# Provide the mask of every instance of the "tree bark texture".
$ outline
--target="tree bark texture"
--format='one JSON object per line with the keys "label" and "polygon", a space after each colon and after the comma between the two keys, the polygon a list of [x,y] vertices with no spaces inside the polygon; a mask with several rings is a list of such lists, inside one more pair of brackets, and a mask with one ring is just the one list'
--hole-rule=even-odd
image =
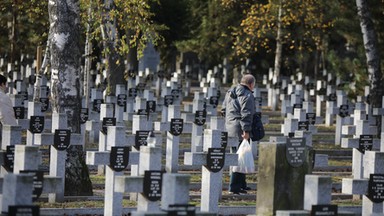
{"label": "tree bark texture", "polygon": [[[52,111],[59,113],[66,113],[68,120],[68,126],[72,133],[80,133],[80,123],[79,119],[81,106],[80,87],[80,60],[81,56],[80,41],[80,31],[79,0],[50,0],[48,8],[49,12],[50,30],[49,38],[50,42],[51,72],[51,91]],[[89,176],[88,170],[85,164],[84,156],[81,147],[70,147],[68,150],[68,157],[66,165],[65,195],[92,195],[92,185]]]}
{"label": "tree bark texture", "polygon": [[104,2],[105,12],[103,16],[103,23],[101,27],[102,29],[102,35],[104,43],[103,43],[106,55],[105,54],[106,64],[107,78],[108,82],[107,91],[107,95],[115,95],[115,90],[116,84],[125,84],[124,75],[125,68],[124,67],[124,60],[117,50],[118,40],[119,36],[118,34],[116,20],[111,20],[109,13],[113,6],[113,0],[105,0]]}
{"label": "tree bark texture", "polygon": [[[356,0],[357,10],[360,21],[360,24],[363,37],[364,46],[366,54],[367,62],[367,68],[369,77],[370,85],[370,103],[372,108],[382,108],[382,98],[384,93],[383,86],[383,76],[380,65],[380,53],[379,55],[377,36],[375,31],[374,26],[369,9],[368,4],[368,0]],[[378,116],[377,119],[378,130],[378,134],[380,137],[381,126],[382,128],[381,121],[382,116]]]}
{"label": "tree bark texture", "polygon": [[383,88],[382,78],[382,74],[380,66],[380,54],[379,54],[377,38],[370,12],[368,6],[368,0],[356,0],[357,9],[360,22],[361,29],[363,37],[364,46],[366,54],[367,62],[367,67],[370,83],[370,101],[373,107],[381,108],[382,104]]}
{"label": "tree bark texture", "polygon": [[274,73],[277,78],[277,81],[281,80],[280,79],[280,74],[282,58],[282,27],[281,20],[282,14],[283,0],[281,0],[279,1],[278,20],[277,27],[276,46],[275,60],[274,67]]}

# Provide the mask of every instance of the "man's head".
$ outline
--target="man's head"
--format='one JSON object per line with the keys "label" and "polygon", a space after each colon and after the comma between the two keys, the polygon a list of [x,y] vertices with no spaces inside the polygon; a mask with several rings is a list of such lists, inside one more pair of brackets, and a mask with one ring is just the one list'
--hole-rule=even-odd
{"label": "man's head", "polygon": [[5,90],[6,86],[7,79],[6,78],[6,77],[0,74],[0,89]]}
{"label": "man's head", "polygon": [[249,74],[245,74],[245,76],[244,74],[241,80],[241,84],[248,86],[250,90],[254,89],[255,85],[255,77],[253,75]]}

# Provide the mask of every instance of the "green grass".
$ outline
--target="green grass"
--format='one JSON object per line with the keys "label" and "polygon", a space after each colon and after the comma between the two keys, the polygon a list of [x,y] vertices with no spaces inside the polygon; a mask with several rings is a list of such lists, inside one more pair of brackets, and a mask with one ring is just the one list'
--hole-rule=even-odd
{"label": "green grass", "polygon": [[[35,204],[40,206],[40,208],[103,208],[104,206],[104,200],[91,201],[89,200],[85,201],[81,201],[77,200],[77,201],[68,202],[58,203],[36,202]],[[123,199],[122,205],[125,207],[136,207],[136,203],[135,201],[131,201],[127,199]]]}

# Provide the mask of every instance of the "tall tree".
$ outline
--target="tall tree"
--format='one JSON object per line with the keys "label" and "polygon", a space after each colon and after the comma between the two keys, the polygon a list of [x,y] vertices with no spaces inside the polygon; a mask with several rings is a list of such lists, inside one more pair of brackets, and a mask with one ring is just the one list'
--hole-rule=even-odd
{"label": "tall tree", "polygon": [[[360,24],[363,37],[365,52],[366,56],[367,68],[368,73],[370,82],[370,100],[372,107],[381,108],[382,106],[382,98],[384,93],[383,77],[383,73],[381,70],[380,60],[380,56],[378,46],[377,38],[373,22],[369,8],[367,0],[356,0],[357,10],[358,15],[360,20]],[[382,121],[378,121],[379,123]]]}
{"label": "tall tree", "polygon": [[46,42],[48,26],[48,14],[47,7],[48,1],[32,0],[27,1],[15,0],[0,0],[0,43],[4,45],[0,47],[0,53],[3,54],[7,53],[8,60],[19,60],[20,54],[27,54],[34,55],[37,45],[41,45]]}
{"label": "tall tree", "polygon": [[[62,113],[66,113],[68,120],[68,126],[73,133],[80,133],[80,123],[79,119],[81,106],[80,87],[80,64],[81,56],[80,35],[81,31],[80,27],[79,0],[50,0],[48,6],[50,26],[49,36],[50,44],[51,80],[51,89],[52,108],[53,112]],[[66,164],[65,195],[92,195],[92,185],[90,181],[88,169],[86,165],[81,147],[75,147],[73,146],[68,149],[68,159]]]}

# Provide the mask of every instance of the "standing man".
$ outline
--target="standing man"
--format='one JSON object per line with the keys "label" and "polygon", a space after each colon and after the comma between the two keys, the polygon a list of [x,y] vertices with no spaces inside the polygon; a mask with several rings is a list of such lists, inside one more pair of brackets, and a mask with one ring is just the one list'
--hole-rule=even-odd
{"label": "standing man", "polygon": [[[250,141],[250,133],[252,129],[252,124],[253,116],[255,112],[255,100],[253,94],[253,90],[255,86],[255,79],[253,75],[249,74],[245,74],[241,79],[240,84],[234,87],[227,92],[223,103],[222,112],[225,116],[225,124],[228,136],[237,137],[240,145],[243,139],[246,139]],[[232,172],[230,180],[229,192],[235,194],[245,194],[250,189],[246,184],[246,177],[244,173]],[[236,147],[232,147],[232,152],[236,152]]]}
{"label": "standing man", "polygon": [[17,125],[17,122],[14,114],[14,110],[12,104],[12,103],[8,95],[6,95],[6,83],[7,81],[6,77],[0,74],[0,143],[1,145],[2,135],[2,125]]}

